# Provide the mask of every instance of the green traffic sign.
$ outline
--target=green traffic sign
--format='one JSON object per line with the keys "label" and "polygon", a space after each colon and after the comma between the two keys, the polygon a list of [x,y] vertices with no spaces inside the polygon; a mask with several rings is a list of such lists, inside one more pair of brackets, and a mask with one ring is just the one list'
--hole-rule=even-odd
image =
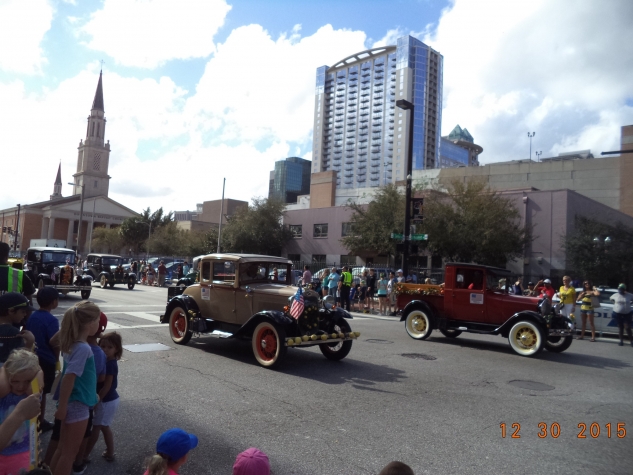
{"label": "green traffic sign", "polygon": [[411,240],[414,241],[423,241],[428,240],[428,234],[412,234],[411,236]]}
{"label": "green traffic sign", "polygon": [[391,238],[394,239],[403,239],[403,234],[395,233],[391,233]]}

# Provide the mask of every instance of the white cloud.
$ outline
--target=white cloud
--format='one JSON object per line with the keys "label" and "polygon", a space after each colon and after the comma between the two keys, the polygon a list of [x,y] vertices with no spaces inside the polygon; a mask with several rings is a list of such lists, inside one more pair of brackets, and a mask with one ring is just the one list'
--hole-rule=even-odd
{"label": "white cloud", "polygon": [[444,55],[444,88],[443,133],[447,134],[457,123],[469,129],[478,144],[484,147],[482,162],[527,158],[529,151],[528,131],[537,131],[532,150],[543,150],[543,158],[560,152],[591,148],[594,153],[619,147],[620,126],[633,123],[633,108],[625,105],[632,96],[630,75],[633,68],[633,31],[630,27],[630,20],[633,16],[633,3],[626,0],[614,0],[607,5],[599,0],[587,0],[551,2],[543,0],[516,1],[490,0],[483,2],[456,0],[453,7],[445,11],[436,30],[422,40]]}
{"label": "white cloud", "polygon": [[105,0],[103,8],[92,14],[90,19],[80,30],[91,37],[87,44],[89,48],[104,52],[114,58],[119,64],[147,68],[154,68],[170,60],[206,57],[215,51],[213,36],[222,25],[227,14],[231,8],[224,0],[181,0],[177,2],[170,0]]}
{"label": "white cloud", "polygon": [[0,4],[0,69],[9,72],[24,74],[32,74],[39,73],[42,65],[46,62],[40,45],[44,36],[51,26],[53,15],[53,7],[45,0],[35,0],[28,2],[20,0],[2,0]]}

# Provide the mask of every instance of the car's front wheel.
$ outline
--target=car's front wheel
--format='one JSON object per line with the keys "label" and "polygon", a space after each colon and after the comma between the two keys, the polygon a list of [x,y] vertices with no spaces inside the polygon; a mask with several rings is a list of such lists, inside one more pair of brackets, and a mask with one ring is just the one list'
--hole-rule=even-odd
{"label": "car's front wheel", "polygon": [[[347,356],[351,350],[353,341],[349,340],[332,343],[327,343],[319,345],[320,350],[326,358],[333,361],[337,361],[341,360]],[[351,328],[347,321],[342,319],[328,329],[330,333],[347,333],[351,332]]]}
{"label": "car's front wheel", "polygon": [[254,355],[258,363],[263,366],[269,368],[276,366],[285,356],[287,352],[287,348],[285,345],[285,332],[282,328],[266,321],[258,324],[253,333],[252,340],[252,346]]}
{"label": "car's front wheel", "polygon": [[548,337],[544,343],[544,348],[550,352],[561,353],[570,347],[573,341],[573,336],[570,335],[565,337],[559,336]]}
{"label": "car's front wheel", "polygon": [[134,279],[130,279],[128,282],[128,289],[131,290],[134,288],[135,284],[135,283]]}
{"label": "car's front wheel", "polygon": [[532,356],[540,352],[544,345],[544,338],[540,329],[536,324],[530,321],[525,320],[517,322],[511,329],[508,338],[511,347],[519,356]]}
{"label": "car's front wheel", "polygon": [[186,311],[182,306],[178,305],[172,309],[169,318],[169,325],[170,335],[174,343],[184,345],[188,343],[194,333],[191,330]]}
{"label": "car's front wheel", "polygon": [[427,311],[419,309],[413,309],[407,316],[405,320],[405,328],[410,337],[417,340],[423,340],[428,338],[432,331],[432,315]]}
{"label": "car's front wheel", "polygon": [[107,287],[107,279],[105,275],[102,275],[100,278],[100,286],[103,290],[104,289]]}
{"label": "car's front wheel", "polygon": [[85,300],[89,298],[91,291],[89,290],[81,290],[81,298]]}

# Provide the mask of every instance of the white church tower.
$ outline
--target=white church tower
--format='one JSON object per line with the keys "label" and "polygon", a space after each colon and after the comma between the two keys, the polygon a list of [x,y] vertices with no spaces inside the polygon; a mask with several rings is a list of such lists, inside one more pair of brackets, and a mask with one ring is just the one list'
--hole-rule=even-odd
{"label": "white church tower", "polygon": [[104,114],[104,107],[102,81],[102,73],[101,71],[90,115],[87,119],[87,130],[85,140],[81,141],[78,148],[77,172],[73,175],[75,184],[73,194],[81,194],[81,184],[85,187],[85,198],[100,196],[108,196],[110,176],[108,174],[110,147],[109,141],[104,144],[106,120]]}

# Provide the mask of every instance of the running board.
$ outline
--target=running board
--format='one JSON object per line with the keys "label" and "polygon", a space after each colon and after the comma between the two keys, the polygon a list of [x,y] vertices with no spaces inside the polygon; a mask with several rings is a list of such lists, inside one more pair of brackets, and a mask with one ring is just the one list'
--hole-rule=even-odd
{"label": "running board", "polygon": [[217,338],[230,338],[234,336],[232,333],[225,332],[218,330],[214,330],[214,331],[206,335]]}

